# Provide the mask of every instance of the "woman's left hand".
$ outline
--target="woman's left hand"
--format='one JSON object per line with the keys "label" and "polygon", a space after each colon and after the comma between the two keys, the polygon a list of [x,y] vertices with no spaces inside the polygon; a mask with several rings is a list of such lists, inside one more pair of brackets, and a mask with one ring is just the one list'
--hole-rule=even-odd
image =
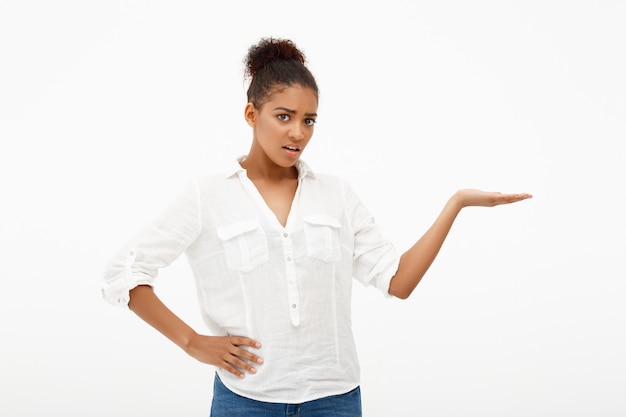
{"label": "woman's left hand", "polygon": [[527,193],[507,194],[503,194],[499,192],[489,192],[472,189],[463,189],[456,192],[453,197],[456,201],[460,208],[471,206],[478,206],[491,207],[503,204],[508,204],[520,201],[525,199],[532,198],[532,195]]}

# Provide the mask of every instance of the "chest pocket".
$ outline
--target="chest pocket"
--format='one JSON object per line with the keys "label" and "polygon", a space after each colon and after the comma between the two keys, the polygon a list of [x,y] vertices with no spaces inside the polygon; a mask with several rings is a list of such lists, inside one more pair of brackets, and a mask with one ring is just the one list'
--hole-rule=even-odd
{"label": "chest pocket", "polygon": [[270,259],[267,240],[265,233],[256,219],[250,219],[229,224],[217,227],[217,235],[222,242],[224,249],[227,265],[230,269],[247,272],[257,267]]}
{"label": "chest pocket", "polygon": [[319,259],[325,262],[334,262],[341,260],[341,249],[339,235],[341,225],[338,220],[330,216],[323,214],[312,214],[303,217],[304,223],[304,231],[306,239],[308,256]]}

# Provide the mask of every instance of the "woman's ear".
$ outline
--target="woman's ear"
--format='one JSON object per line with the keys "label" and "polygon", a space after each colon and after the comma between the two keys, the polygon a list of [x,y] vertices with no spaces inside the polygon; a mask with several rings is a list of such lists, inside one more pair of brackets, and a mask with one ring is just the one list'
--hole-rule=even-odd
{"label": "woman's ear", "polygon": [[245,119],[249,126],[254,127],[256,123],[257,115],[257,110],[252,102],[248,102],[245,107],[244,114]]}

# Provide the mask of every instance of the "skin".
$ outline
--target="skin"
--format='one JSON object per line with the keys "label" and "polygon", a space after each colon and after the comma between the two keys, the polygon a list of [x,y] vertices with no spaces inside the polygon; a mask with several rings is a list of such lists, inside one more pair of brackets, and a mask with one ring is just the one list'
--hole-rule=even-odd
{"label": "skin", "polygon": [[[285,225],[297,187],[297,171],[294,166],[309,142],[313,134],[318,102],[316,93],[309,88],[298,86],[279,87],[258,107],[251,103],[246,104],[244,115],[246,121],[252,129],[253,138],[250,150],[242,165],[279,222]],[[241,347],[260,348],[260,342],[243,336],[209,336],[198,334],[164,305],[149,286],[142,285],[131,290],[129,306],[136,314],[200,362],[216,366],[242,378],[248,373],[257,373],[253,364],[261,365],[263,361],[259,356]],[[414,245],[401,256],[398,270],[390,282],[389,294],[402,299],[408,298],[435,259],[457,216],[464,207],[473,206],[491,207],[516,202],[533,197],[529,194],[506,194],[470,189],[456,191],[449,199],[432,225]]]}
{"label": "skin", "polygon": [[[246,105],[244,113],[245,120],[252,129],[253,137],[251,148],[242,166],[247,170],[247,174],[284,228],[296,190],[298,173],[294,166],[312,137],[317,113],[318,100],[315,92],[309,88],[295,86],[280,89],[269,97],[267,101],[258,108],[250,102]],[[288,146],[296,151],[284,149]]]}
{"label": "skin", "polygon": [[390,283],[389,294],[402,299],[408,298],[435,259],[457,216],[464,207],[473,206],[493,207],[498,205],[514,203],[532,197],[530,194],[523,193],[519,194],[504,194],[497,192],[488,192],[472,189],[464,189],[456,192],[448,201],[433,224],[415,244],[401,256],[398,269]]}

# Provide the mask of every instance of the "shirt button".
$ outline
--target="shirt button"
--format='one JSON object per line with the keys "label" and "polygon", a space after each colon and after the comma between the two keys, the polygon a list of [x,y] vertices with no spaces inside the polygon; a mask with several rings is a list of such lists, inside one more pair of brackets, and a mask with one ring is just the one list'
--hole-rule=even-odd
{"label": "shirt button", "polygon": [[294,309],[297,307],[296,304],[292,304],[291,306],[293,310]]}
{"label": "shirt button", "polygon": [[292,258],[290,257],[288,257],[286,258],[287,262],[291,262],[292,260]]}
{"label": "shirt button", "polygon": [[286,233],[283,233],[283,237],[287,238],[289,236],[288,233],[284,232]]}

